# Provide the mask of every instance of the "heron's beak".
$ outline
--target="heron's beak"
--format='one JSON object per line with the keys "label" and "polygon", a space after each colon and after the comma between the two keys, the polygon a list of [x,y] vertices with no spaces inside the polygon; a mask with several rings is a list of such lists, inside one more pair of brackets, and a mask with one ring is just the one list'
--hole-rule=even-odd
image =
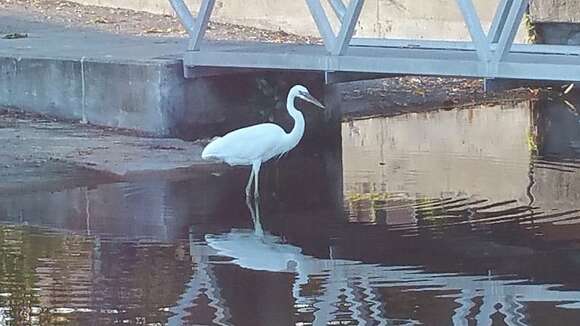
{"label": "heron's beak", "polygon": [[322,109],[325,109],[325,106],[321,103],[318,100],[308,93],[302,93],[303,97],[303,99],[313,104]]}

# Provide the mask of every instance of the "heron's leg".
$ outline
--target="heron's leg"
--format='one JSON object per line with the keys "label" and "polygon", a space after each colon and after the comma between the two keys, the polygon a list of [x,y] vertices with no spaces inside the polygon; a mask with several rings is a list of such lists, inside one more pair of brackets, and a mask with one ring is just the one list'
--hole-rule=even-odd
{"label": "heron's leg", "polygon": [[260,215],[260,207],[259,198],[255,196],[254,200],[255,214],[255,224],[254,222],[255,231],[254,229],[255,234],[259,236],[263,236],[264,232],[261,224]]}
{"label": "heron's leg", "polygon": [[259,198],[259,174],[261,165],[261,161],[257,161],[253,163],[254,177],[254,196],[255,198]]}
{"label": "heron's leg", "polygon": [[250,198],[250,194],[251,186],[254,176],[254,168],[252,167],[249,179],[245,190],[246,192],[246,198],[248,199]]}
{"label": "heron's leg", "polygon": [[246,204],[250,212],[252,218],[252,222],[254,223],[255,226],[256,220],[256,216],[254,208],[254,204],[253,206],[252,201],[249,197],[246,197]]}

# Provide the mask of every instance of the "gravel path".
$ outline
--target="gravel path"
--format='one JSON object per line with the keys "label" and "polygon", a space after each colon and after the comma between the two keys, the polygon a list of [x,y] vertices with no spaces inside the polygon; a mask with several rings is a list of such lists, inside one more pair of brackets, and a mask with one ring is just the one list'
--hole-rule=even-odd
{"label": "gravel path", "polygon": [[130,131],[84,125],[77,122],[63,122],[40,116],[0,108],[0,141],[2,148],[0,155],[0,192],[25,190],[31,188],[38,188],[39,183],[50,185],[74,182],[77,176],[79,180],[93,179],[103,181],[120,181],[164,176],[179,177],[187,177],[193,169],[204,169],[210,165],[201,159],[202,144],[198,142],[187,142],[179,139],[153,138]]}
{"label": "gravel path", "polygon": [[[0,0],[0,15],[20,15],[29,17],[41,22],[49,22],[75,28],[82,27],[88,27],[103,31],[142,36],[185,36],[186,32],[179,22],[177,18],[169,15],[161,15],[132,10],[81,5],[70,1],[50,0]],[[271,42],[283,42],[316,43],[320,41],[316,38],[299,36],[279,31],[275,32],[232,24],[210,22],[208,31],[206,35],[209,39],[232,40],[259,40]],[[20,31],[0,30],[0,34],[16,33]]]}

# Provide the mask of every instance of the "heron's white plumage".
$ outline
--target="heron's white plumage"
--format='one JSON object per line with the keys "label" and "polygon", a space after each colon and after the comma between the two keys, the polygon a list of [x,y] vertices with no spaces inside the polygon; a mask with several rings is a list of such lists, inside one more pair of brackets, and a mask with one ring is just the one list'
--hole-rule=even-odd
{"label": "heron's white plumage", "polygon": [[264,162],[291,149],[288,135],[280,126],[270,123],[265,123],[232,131],[224,136],[213,141],[202,151],[202,159],[216,159],[221,160],[230,165],[251,165],[257,160]]}
{"label": "heron's white plumage", "polygon": [[252,179],[254,177],[255,189],[255,195],[258,196],[258,176],[261,164],[277,156],[280,156],[294,148],[300,141],[304,133],[305,123],[303,115],[295,108],[294,103],[295,99],[299,97],[311,102],[318,106],[323,107],[323,105],[311,96],[306,88],[300,85],[296,85],[290,90],[287,100],[287,111],[294,120],[294,127],[290,133],[286,133],[280,126],[270,123],[264,123],[235,130],[221,137],[214,140],[203,149],[202,156],[203,159],[215,159],[223,161],[230,165],[252,165],[252,172],[246,190],[248,196],[251,185]]}

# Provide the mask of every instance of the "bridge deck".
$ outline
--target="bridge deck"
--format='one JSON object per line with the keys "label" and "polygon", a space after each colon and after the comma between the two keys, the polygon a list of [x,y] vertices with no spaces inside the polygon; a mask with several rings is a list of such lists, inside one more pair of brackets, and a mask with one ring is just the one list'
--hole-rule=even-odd
{"label": "bridge deck", "polygon": [[398,41],[390,45],[376,46],[352,45],[340,56],[330,55],[322,45],[262,43],[258,42],[208,42],[203,44],[203,51],[186,51],[183,62],[189,67],[203,67],[269,69],[302,70],[330,72],[350,72],[427,75],[550,80],[580,80],[580,47],[536,45],[514,45],[511,52],[501,62],[484,62],[479,59],[475,50],[471,48],[469,42],[417,42],[405,43]]}

